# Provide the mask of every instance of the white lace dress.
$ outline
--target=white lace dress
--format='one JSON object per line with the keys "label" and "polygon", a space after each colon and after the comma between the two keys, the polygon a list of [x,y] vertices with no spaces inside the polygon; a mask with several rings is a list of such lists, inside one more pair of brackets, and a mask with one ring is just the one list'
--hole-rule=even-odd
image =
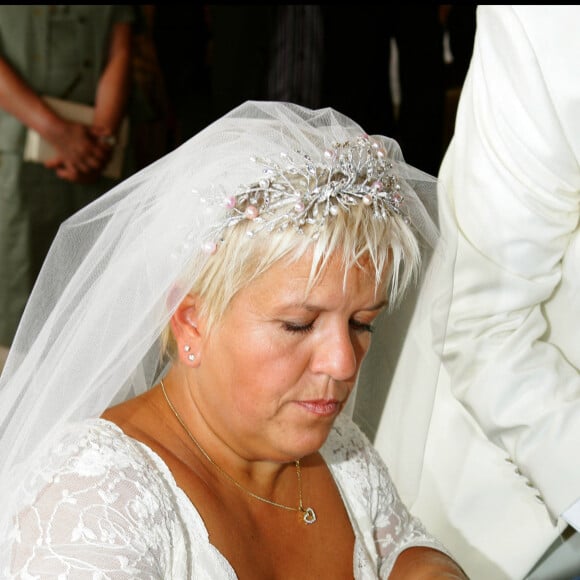
{"label": "white lace dress", "polygon": [[[19,526],[13,530],[11,570],[3,577],[23,579],[128,580],[236,579],[236,574],[227,560],[211,543],[206,527],[195,507],[175,482],[166,464],[150,448],[125,435],[116,425],[102,419],[93,419],[71,427],[38,473],[40,493],[21,514]],[[340,416],[321,452],[331,471],[345,502],[356,537],[353,576],[357,579],[387,578],[398,555],[409,546],[429,546],[445,551],[408,512],[401,502],[381,459],[365,437],[349,418]]]}

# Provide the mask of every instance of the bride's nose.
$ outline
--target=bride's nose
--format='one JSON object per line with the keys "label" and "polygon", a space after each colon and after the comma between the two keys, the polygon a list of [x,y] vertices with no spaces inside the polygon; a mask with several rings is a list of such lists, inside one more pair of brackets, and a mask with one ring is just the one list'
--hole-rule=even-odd
{"label": "bride's nose", "polygon": [[319,343],[316,348],[312,361],[311,367],[314,372],[328,375],[333,379],[337,381],[345,381],[353,379],[358,369],[357,354],[356,349],[351,330],[347,324],[344,328],[334,329],[327,334]]}

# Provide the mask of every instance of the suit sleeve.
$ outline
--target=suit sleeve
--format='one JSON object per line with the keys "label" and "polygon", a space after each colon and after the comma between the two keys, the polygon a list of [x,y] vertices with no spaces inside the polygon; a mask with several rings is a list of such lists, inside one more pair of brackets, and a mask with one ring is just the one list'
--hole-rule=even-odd
{"label": "suit sleeve", "polygon": [[[580,57],[578,40],[568,43],[558,64],[573,89],[569,95],[555,94],[549,79],[553,73],[544,69],[537,51],[517,8],[506,6],[480,6],[473,57],[460,99],[454,136],[441,167],[442,203],[447,204],[459,231],[453,294],[444,361],[451,377],[451,389],[493,442],[503,447],[542,495],[550,512],[556,517],[580,496],[580,475],[575,458],[580,437],[580,379],[578,370],[550,339],[550,327],[545,314],[545,305],[562,282],[563,262],[578,225],[580,181],[578,159],[570,142],[567,117],[580,119],[578,64]],[[547,26],[546,42],[567,44],[567,19],[552,18],[551,9],[568,7],[538,6],[533,16]],[[571,305],[571,317],[579,304]]]}

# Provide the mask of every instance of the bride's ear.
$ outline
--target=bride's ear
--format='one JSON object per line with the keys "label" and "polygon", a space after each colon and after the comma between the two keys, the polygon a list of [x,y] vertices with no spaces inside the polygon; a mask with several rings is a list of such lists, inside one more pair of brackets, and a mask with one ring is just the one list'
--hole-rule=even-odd
{"label": "bride's ear", "polygon": [[201,300],[198,295],[188,294],[184,298],[175,311],[171,319],[171,327],[177,346],[177,354],[180,361],[189,366],[195,367],[199,365],[201,350],[200,311]]}

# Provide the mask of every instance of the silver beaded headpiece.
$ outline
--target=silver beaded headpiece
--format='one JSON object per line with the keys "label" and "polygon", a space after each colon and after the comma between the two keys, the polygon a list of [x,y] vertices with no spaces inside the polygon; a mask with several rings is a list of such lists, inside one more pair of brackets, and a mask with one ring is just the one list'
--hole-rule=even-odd
{"label": "silver beaded headpiece", "polygon": [[293,228],[297,233],[304,234],[304,226],[312,226],[312,237],[316,240],[325,221],[359,204],[366,205],[376,218],[385,220],[394,215],[404,216],[404,201],[398,177],[392,173],[393,167],[382,144],[371,137],[364,135],[354,140],[336,144],[324,151],[324,163],[314,163],[308,155],[297,152],[298,161],[285,152],[280,154],[281,162],[277,163],[268,158],[252,157],[252,161],[263,165],[263,178],[248,186],[242,186],[225,200],[228,211],[225,221],[219,225],[219,233],[243,221],[251,221],[253,226],[248,229],[248,235],[252,236],[262,231],[271,232]]}

